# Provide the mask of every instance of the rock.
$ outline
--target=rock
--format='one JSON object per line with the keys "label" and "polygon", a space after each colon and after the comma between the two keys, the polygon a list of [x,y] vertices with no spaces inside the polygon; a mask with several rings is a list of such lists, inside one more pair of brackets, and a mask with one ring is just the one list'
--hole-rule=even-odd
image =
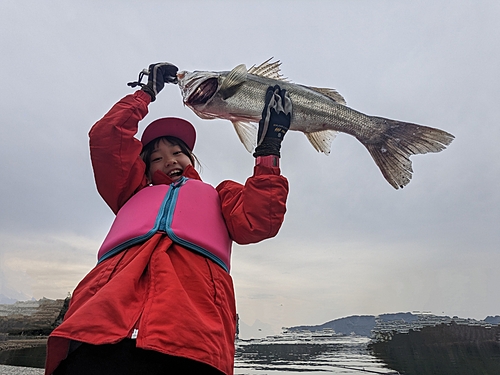
{"label": "rock", "polygon": [[53,300],[44,298],[37,301],[18,301],[13,304],[4,305],[0,305],[0,332],[12,335],[47,335],[60,323],[69,302],[69,298],[65,299],[61,299]]}

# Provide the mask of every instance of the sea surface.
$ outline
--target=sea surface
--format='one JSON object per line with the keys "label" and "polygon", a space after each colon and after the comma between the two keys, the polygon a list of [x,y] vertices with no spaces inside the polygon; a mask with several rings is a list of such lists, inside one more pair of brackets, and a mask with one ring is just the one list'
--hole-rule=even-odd
{"label": "sea surface", "polygon": [[[370,374],[397,374],[397,372],[389,369],[379,360],[369,353],[367,348],[368,338],[360,336],[339,336],[329,332],[323,332],[318,334],[310,333],[293,333],[268,337],[264,339],[244,340],[238,340],[235,362],[235,374],[242,375],[306,375],[337,374],[351,375]],[[0,365],[0,375],[43,375],[43,369]]]}
{"label": "sea surface", "polygon": [[386,367],[384,363],[371,354],[367,347],[371,339],[361,336],[349,336],[337,335],[333,332],[324,331],[310,332],[303,332],[287,333],[255,340],[239,340],[236,347],[235,366],[235,374],[244,375],[306,375],[337,374],[399,374]]}

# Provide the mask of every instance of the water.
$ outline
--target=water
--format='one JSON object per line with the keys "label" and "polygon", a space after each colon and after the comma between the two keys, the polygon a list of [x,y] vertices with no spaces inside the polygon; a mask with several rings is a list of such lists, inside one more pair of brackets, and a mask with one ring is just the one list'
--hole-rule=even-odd
{"label": "water", "polygon": [[311,332],[289,333],[260,340],[238,341],[235,362],[235,374],[244,375],[300,375],[342,374],[357,375],[365,373],[386,374],[398,374],[396,372],[387,368],[385,364],[370,354],[366,346],[370,340],[366,337],[358,336],[341,336],[325,331],[316,333]]}
{"label": "water", "polygon": [[[310,375],[333,374],[353,375],[372,374],[396,374],[368,352],[367,348],[368,338],[357,336],[337,336],[331,333],[316,334],[310,333],[287,334],[256,340],[238,340],[235,362],[235,374],[240,375]],[[42,375],[44,371],[38,368],[22,367],[0,365],[0,375]]]}
{"label": "water", "polygon": [[[310,375],[333,374],[355,375],[370,374],[398,374],[397,369],[401,374],[414,375],[500,375],[500,327],[461,326],[452,324],[425,328],[403,334],[396,334],[391,340],[375,342],[368,350],[369,338],[362,336],[340,336],[330,330],[318,331],[286,332],[282,334],[261,339],[237,341],[235,360],[235,375]],[[44,346],[0,353],[0,363],[21,364],[27,367],[17,367],[0,365],[0,375],[43,375],[43,369],[29,367],[37,364],[41,367],[44,361]]]}

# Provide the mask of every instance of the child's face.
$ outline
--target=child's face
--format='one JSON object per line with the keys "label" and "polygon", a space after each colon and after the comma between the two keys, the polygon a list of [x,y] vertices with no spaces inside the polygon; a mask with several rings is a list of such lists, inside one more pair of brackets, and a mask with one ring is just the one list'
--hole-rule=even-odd
{"label": "child's face", "polygon": [[161,139],[156,147],[151,154],[150,159],[150,166],[149,175],[153,176],[156,171],[160,170],[168,176],[174,181],[178,180],[181,176],[183,171],[191,162],[188,156],[182,152],[180,146],[172,144],[165,139]]}

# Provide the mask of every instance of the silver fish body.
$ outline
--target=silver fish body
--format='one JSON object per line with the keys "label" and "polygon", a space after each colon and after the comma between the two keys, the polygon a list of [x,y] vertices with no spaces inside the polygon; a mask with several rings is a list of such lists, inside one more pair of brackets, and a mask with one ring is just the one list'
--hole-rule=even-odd
{"label": "silver fish body", "polygon": [[267,88],[277,84],[289,93],[293,106],[290,130],[300,131],[304,133],[316,150],[328,154],[333,140],[338,132],[347,133],[357,138],[368,150],[388,182],[396,189],[409,183],[412,175],[410,155],[431,152],[438,152],[444,149],[454,138],[451,134],[435,128],[367,115],[346,106],[344,99],[336,90],[303,86],[289,82],[281,77],[279,70],[280,62],[269,63],[269,60],[258,66],[254,66],[248,70],[243,64],[227,72],[179,72],[178,79],[184,103],[203,119],[223,118],[232,122],[241,141],[249,152],[255,147],[257,128],[254,124],[260,120]]}

